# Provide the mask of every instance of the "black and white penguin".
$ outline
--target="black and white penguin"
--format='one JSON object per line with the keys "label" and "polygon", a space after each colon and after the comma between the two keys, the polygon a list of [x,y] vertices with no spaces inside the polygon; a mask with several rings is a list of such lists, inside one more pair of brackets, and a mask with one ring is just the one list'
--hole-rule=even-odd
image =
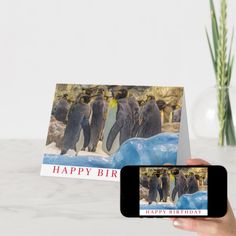
{"label": "black and white penguin", "polygon": [[137,136],[143,138],[148,138],[160,133],[161,133],[161,115],[158,107],[156,103],[155,98],[154,96],[148,96],[146,104],[142,107],[140,117],[140,127]]}
{"label": "black and white penguin", "polygon": [[184,193],[185,195],[188,189],[187,184],[187,180],[184,174],[183,174],[181,170],[175,169],[177,170],[174,170],[172,174],[175,176],[175,186],[171,194],[172,201],[175,201],[176,196],[178,193],[178,198],[180,198]]}
{"label": "black and white penguin", "polygon": [[91,129],[91,136],[88,148],[88,151],[93,152],[95,152],[100,138],[101,138],[104,126],[105,120],[105,112],[107,107],[106,103],[107,103],[105,99],[104,98],[104,89],[99,89],[95,99],[91,104],[92,115],[90,127]]}
{"label": "black and white penguin", "polygon": [[199,188],[197,179],[194,174],[194,173],[191,172],[187,180],[188,189],[187,193],[192,194],[200,190],[199,189]]}
{"label": "black and white penguin", "polygon": [[128,90],[126,89],[120,89],[116,95],[115,94],[115,98],[117,101],[117,107],[116,120],[111,129],[108,135],[106,142],[106,147],[108,151],[110,151],[112,147],[113,143],[119,133],[119,143],[120,145],[126,141],[127,139],[131,138],[132,118],[132,113],[129,105],[127,95],[128,97]]}
{"label": "black and white penguin", "polygon": [[163,202],[167,202],[167,200],[170,184],[170,180],[168,175],[166,171],[165,169],[164,172],[161,178],[162,184],[163,201]]}
{"label": "black and white penguin", "polygon": [[149,184],[149,188],[148,199],[149,205],[152,204],[153,201],[157,203],[160,201],[161,197],[159,189],[161,188],[161,180],[159,176],[160,175],[153,174],[153,175],[150,179]]}
{"label": "black and white penguin", "polygon": [[76,143],[79,141],[81,129],[83,130],[84,138],[84,143],[83,148],[85,148],[88,146],[90,138],[90,133],[89,118],[91,111],[90,105],[88,103],[90,99],[89,99],[88,95],[80,95],[72,106],[69,112],[68,117],[68,122],[65,131],[63,139],[63,147],[61,153],[61,155],[66,154],[69,149],[75,150],[76,152]]}
{"label": "black and white penguin", "polygon": [[128,102],[131,110],[132,118],[131,136],[131,137],[135,137],[137,134],[139,127],[139,117],[140,109],[139,104],[135,97],[133,96],[132,96],[128,98]]}

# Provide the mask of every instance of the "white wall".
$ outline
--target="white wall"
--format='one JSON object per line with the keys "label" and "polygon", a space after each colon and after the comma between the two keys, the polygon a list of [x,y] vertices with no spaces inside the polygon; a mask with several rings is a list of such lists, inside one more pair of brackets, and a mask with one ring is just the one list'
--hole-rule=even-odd
{"label": "white wall", "polygon": [[[192,104],[198,94],[205,88],[215,84],[213,71],[205,35],[204,27],[210,25],[209,5],[207,0],[118,0],[39,0],[0,0],[0,138],[45,138],[47,131],[55,84],[59,82],[70,83],[140,84],[151,85],[183,85],[186,89],[187,106],[190,118]],[[236,1],[230,0],[229,25],[236,21],[236,15],[233,11],[236,7]]]}

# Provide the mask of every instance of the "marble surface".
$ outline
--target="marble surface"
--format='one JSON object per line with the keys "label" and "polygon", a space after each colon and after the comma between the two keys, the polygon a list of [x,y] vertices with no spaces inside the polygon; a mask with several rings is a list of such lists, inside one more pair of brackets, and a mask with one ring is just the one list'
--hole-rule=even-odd
{"label": "marble surface", "polygon": [[[148,233],[154,235],[163,235],[190,236],[195,234],[174,229],[170,221],[166,219],[131,219],[125,218],[120,214],[119,207],[119,183],[58,178],[44,177],[39,176],[44,144],[44,140],[0,140],[0,235],[9,236],[47,236],[58,235],[56,236],[68,235],[72,236],[77,235],[115,236],[122,235],[144,235]],[[225,165],[229,172],[229,197],[235,212],[236,206],[236,193],[235,189],[236,175],[236,149],[233,148],[223,149],[218,148],[210,142],[191,141],[192,156],[204,158],[214,164],[220,164]]]}

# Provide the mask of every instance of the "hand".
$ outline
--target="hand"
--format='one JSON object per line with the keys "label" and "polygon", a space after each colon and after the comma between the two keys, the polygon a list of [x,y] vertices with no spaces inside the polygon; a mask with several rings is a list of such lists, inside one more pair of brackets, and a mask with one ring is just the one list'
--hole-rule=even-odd
{"label": "hand", "polygon": [[[224,217],[220,218],[204,218],[206,219],[200,218],[202,219],[194,218],[179,218],[173,219],[173,225],[177,228],[184,230],[195,232],[200,236],[236,236],[236,220],[229,202],[228,203],[228,209],[227,213]],[[209,165],[209,163],[203,160],[199,159],[191,159],[187,161],[188,166],[189,165]]]}

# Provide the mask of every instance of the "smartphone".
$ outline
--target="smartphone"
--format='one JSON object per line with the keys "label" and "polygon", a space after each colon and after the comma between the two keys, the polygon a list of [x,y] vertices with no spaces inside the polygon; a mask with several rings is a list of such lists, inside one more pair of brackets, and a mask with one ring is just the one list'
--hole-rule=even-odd
{"label": "smartphone", "polygon": [[127,217],[201,217],[223,217],[227,211],[227,172],[225,168],[221,166],[126,166],[121,170],[120,191],[121,189],[120,207],[121,213]]}

